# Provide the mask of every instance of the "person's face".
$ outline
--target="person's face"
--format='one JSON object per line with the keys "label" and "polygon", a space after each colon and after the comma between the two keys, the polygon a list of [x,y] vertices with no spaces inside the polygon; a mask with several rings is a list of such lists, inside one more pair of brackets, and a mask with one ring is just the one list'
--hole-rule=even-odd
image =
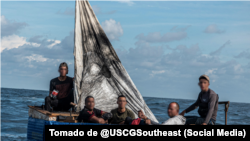
{"label": "person's face", "polygon": [[179,111],[177,109],[177,105],[175,103],[171,103],[170,105],[169,103],[168,109],[168,113],[169,117],[173,117],[177,115],[178,115]]}
{"label": "person's face", "polygon": [[140,111],[139,109],[138,113],[138,117],[143,117],[144,114],[141,109]]}
{"label": "person's face", "polygon": [[126,104],[127,104],[126,99],[125,97],[120,97],[117,102],[119,108],[125,108]]}
{"label": "person's face", "polygon": [[85,102],[85,106],[90,110],[93,110],[95,105],[94,100],[93,98],[88,98],[86,104]]}
{"label": "person's face", "polygon": [[199,85],[201,90],[204,91],[206,91],[207,90],[209,86],[209,82],[205,79],[200,79],[198,85]]}
{"label": "person's face", "polygon": [[61,66],[59,70],[60,76],[66,76],[66,75],[68,71],[66,66],[62,66],[62,68]]}

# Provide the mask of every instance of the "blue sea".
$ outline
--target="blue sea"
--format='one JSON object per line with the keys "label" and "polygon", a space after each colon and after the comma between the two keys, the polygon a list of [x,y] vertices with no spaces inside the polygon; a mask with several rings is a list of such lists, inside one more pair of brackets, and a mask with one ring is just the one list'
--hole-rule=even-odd
{"label": "blue sea", "polygon": [[[21,141],[26,140],[27,131],[28,115],[28,105],[39,106],[43,104],[44,98],[48,95],[48,91],[35,90],[21,89],[1,88],[1,139],[5,141],[10,141],[14,140],[17,141]],[[180,106],[180,112],[186,108],[196,101],[195,100],[177,99],[160,98],[144,97],[144,99],[149,107],[156,117],[160,123],[168,119],[167,111],[167,107],[170,102],[178,102]],[[250,103],[239,103],[231,102],[229,107],[228,114],[228,119],[227,123],[230,125],[250,125]],[[225,118],[224,105],[219,105],[219,107],[217,115],[217,119],[216,123],[221,124],[225,124]],[[197,116],[197,109],[185,115],[186,116]]]}

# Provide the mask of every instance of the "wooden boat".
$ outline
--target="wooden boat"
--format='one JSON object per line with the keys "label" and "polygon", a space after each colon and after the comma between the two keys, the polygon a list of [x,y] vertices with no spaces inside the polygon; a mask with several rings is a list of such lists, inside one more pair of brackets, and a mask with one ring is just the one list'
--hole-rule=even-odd
{"label": "wooden boat", "polygon": [[66,112],[57,111],[49,112],[45,110],[44,110],[39,106],[28,106],[29,108],[29,114],[27,132],[27,140],[30,141],[44,141],[45,139],[45,134],[44,129],[45,131],[45,125],[106,125],[108,124],[89,123],[80,123],[76,120],[79,115],[79,112],[72,112],[70,111]]}
{"label": "wooden boat", "polygon": [[[49,112],[38,106],[29,106],[29,114],[27,136],[28,141],[38,141],[45,140],[44,129],[45,125],[102,125],[104,124],[92,123],[78,123],[77,119],[79,112],[84,106],[84,99],[89,93],[96,98],[94,99],[99,100],[95,107],[104,111],[108,111],[117,106],[116,102],[118,95],[126,95],[128,103],[127,106],[131,111],[135,113],[135,117],[137,118],[137,111],[140,109],[144,111],[145,115],[154,121],[158,122],[158,121],[150,110],[132,81],[119,59],[107,37],[100,25],[88,1],[81,1],[76,0],[75,27],[75,46],[74,50],[75,62],[74,96],[74,103],[77,103],[77,110],[73,112],[69,111],[67,112],[57,111]],[[220,104],[225,104],[225,118],[227,118],[227,111],[229,102],[220,102]],[[97,71],[100,66],[100,73],[96,73],[96,76],[88,77]],[[86,75],[88,78],[84,79]],[[225,120],[226,125],[227,120]]]}
{"label": "wooden boat", "polygon": [[[44,110],[39,106],[28,106],[29,108],[29,115],[27,133],[27,140],[30,141],[44,141],[45,139],[45,135],[44,131],[45,125],[107,125],[109,124],[90,123],[81,123],[77,122],[77,117],[79,116],[79,112],[72,112],[72,110],[67,112],[56,112],[58,111],[50,112]],[[225,106],[225,125],[227,125],[227,113],[229,106],[230,101],[222,101],[218,103],[220,104],[224,104]],[[184,116],[187,118],[192,118],[192,116]]]}

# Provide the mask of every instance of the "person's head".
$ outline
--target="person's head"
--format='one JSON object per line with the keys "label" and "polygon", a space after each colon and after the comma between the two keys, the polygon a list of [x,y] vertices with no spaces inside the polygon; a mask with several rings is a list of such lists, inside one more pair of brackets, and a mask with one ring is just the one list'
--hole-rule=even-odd
{"label": "person's head", "polygon": [[58,71],[60,74],[60,76],[66,76],[67,73],[68,75],[68,66],[66,62],[62,62],[59,66],[59,70]]}
{"label": "person's head", "polygon": [[117,100],[118,108],[125,108],[126,104],[127,104],[126,97],[124,95],[120,95]]}
{"label": "person's head", "polygon": [[142,110],[141,108],[138,112],[138,117],[142,118],[146,118],[146,117],[143,111]]}
{"label": "person's head", "polygon": [[85,99],[85,105],[89,110],[93,110],[95,105],[94,99],[95,98],[91,96],[87,96]]}
{"label": "person's head", "polygon": [[209,81],[210,81],[208,76],[206,75],[201,75],[199,78],[199,83],[198,84],[200,87],[201,91],[207,91],[210,84]]}
{"label": "person's head", "polygon": [[169,117],[173,117],[179,114],[179,104],[176,102],[171,102],[168,107],[168,113]]}

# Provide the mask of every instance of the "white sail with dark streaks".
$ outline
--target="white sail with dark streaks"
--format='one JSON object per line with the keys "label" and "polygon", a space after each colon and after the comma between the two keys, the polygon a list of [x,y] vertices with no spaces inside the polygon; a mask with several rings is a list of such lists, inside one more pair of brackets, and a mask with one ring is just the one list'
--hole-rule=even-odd
{"label": "white sail with dark streaks", "polygon": [[157,120],[151,111],[146,104],[143,98],[139,92],[125,69],[122,64],[110,42],[101,26],[92,9],[88,1],[82,1],[76,0],[75,11],[75,35],[74,40],[75,44],[74,48],[75,64],[75,79],[74,84],[75,89],[74,92],[75,102],[78,103],[77,112],[84,108],[85,102],[85,97],[89,95],[93,96],[95,99],[95,107],[104,111],[110,112],[110,111],[118,106],[116,102],[119,95],[123,95],[126,96],[128,102],[126,107],[133,111],[137,118],[137,111],[142,109],[147,117],[157,122]]}

